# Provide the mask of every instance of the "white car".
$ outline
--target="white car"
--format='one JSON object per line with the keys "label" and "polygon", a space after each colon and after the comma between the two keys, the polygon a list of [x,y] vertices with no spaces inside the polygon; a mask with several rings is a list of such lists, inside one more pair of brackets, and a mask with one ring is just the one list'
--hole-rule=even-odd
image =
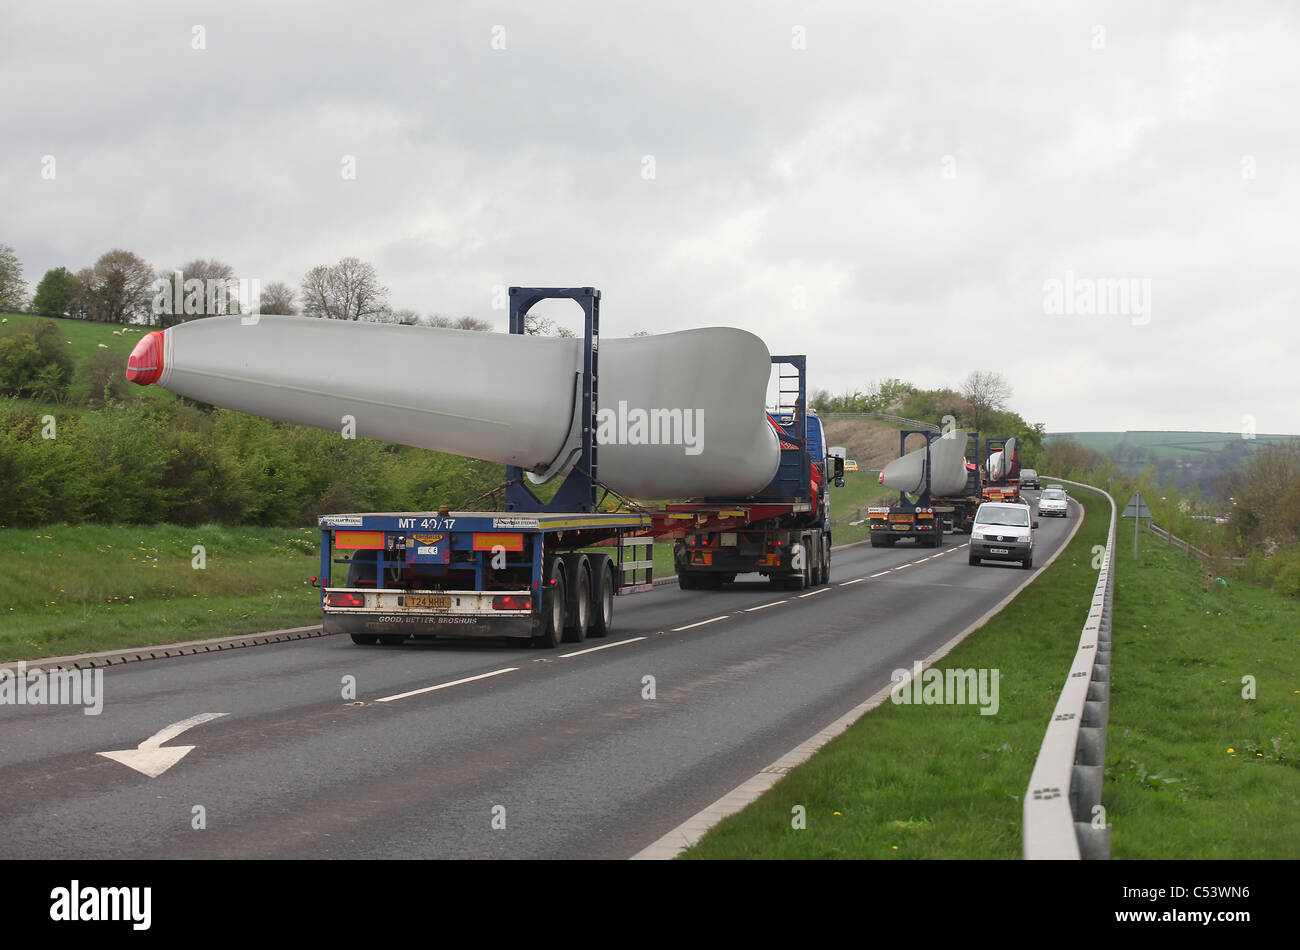
{"label": "white car", "polygon": [[1038,515],[1043,516],[1058,516],[1064,518],[1068,517],[1068,502],[1066,493],[1062,490],[1049,488],[1043,491],[1038,500]]}
{"label": "white car", "polygon": [[1033,528],[1037,528],[1037,521],[1033,520],[1027,503],[985,502],[977,509],[971,532],[969,563],[976,566],[984,559],[1019,561],[1027,569],[1032,568],[1033,544]]}

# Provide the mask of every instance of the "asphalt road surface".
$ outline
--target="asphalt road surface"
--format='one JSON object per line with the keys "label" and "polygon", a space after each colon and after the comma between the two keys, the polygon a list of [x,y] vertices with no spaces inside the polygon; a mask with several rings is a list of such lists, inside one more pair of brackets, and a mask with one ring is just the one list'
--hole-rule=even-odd
{"label": "asphalt road surface", "polygon": [[[890,671],[912,666],[992,607],[1028,575],[1018,564],[967,565],[966,535],[949,535],[940,549],[857,546],[834,552],[831,584],[801,594],[774,590],[756,575],[724,591],[683,592],[672,586],[616,600],[612,638],[547,650],[490,644],[408,643],[399,647],[362,647],[337,636],[203,655],[134,663],[103,671],[103,714],[90,717],[74,706],[0,706],[0,858],[628,858],[890,683]],[[203,714],[221,714],[153,744],[166,749],[195,747],[155,778],[97,753],[135,749],[165,728]],[[1034,563],[1045,564],[1081,513],[1072,503],[1070,520],[1040,518]]]}

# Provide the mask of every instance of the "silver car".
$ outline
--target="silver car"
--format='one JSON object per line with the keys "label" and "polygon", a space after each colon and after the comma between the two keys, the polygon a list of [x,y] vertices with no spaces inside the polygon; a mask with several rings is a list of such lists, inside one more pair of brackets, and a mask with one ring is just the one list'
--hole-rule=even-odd
{"label": "silver car", "polygon": [[1043,516],[1058,516],[1064,518],[1068,517],[1068,503],[1066,494],[1062,489],[1050,489],[1043,490],[1038,502],[1038,515]]}
{"label": "silver car", "polygon": [[1024,503],[987,502],[978,506],[971,532],[969,560],[970,565],[978,565],[983,559],[1018,561],[1027,569],[1032,568],[1033,548],[1033,528],[1037,527],[1037,522],[1032,519],[1029,505]]}

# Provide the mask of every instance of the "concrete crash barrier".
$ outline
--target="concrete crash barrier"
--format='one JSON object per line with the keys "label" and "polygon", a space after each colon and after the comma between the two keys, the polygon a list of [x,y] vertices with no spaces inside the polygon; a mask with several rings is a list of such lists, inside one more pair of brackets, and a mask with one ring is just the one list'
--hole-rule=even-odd
{"label": "concrete crash barrier", "polygon": [[[537,484],[566,473],[578,456],[581,443],[582,340],[283,316],[210,316],[146,335],[128,361],[127,378],[141,385],[155,384],[189,398],[278,420],[343,432],[350,423],[355,437],[372,438],[525,468]],[[772,363],[764,342],[754,334],[735,328],[712,327],[638,338],[600,340],[597,435],[599,481],[620,494],[647,500],[711,496],[743,498],[763,490],[777,473],[780,443],[763,410]]]}
{"label": "concrete crash barrier", "polygon": [[[964,430],[955,430],[931,441],[929,446],[931,491],[934,496],[948,496],[958,494],[965,488],[968,476],[964,456],[968,436]],[[926,470],[926,450],[924,446],[888,463],[878,477],[879,484],[891,489],[914,495],[925,490]]]}

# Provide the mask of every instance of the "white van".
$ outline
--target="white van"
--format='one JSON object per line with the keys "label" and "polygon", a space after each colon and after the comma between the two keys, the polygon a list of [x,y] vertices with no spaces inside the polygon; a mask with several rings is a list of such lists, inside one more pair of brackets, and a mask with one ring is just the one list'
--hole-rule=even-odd
{"label": "white van", "polygon": [[979,565],[982,559],[1018,561],[1027,569],[1032,568],[1033,550],[1033,529],[1039,525],[1033,518],[1028,503],[986,502],[978,507],[971,530],[969,561],[970,565]]}

